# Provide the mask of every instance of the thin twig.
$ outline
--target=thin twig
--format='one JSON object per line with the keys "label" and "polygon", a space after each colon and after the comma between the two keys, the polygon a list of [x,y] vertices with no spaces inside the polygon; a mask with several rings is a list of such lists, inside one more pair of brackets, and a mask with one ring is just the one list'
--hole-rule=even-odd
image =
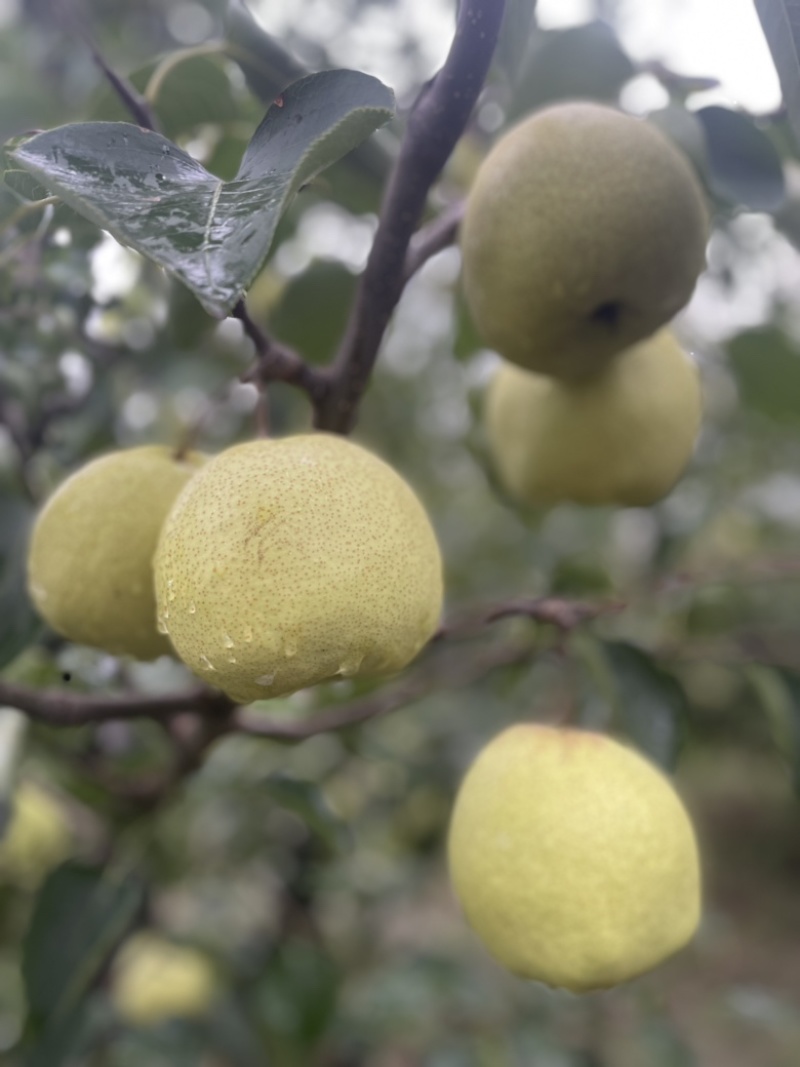
{"label": "thin twig", "polygon": [[424,87],[410,114],[406,133],[386,192],[376,235],[356,296],[347,330],[333,366],[329,392],[316,412],[318,428],[343,433],[351,430],[389,320],[402,294],[406,277],[406,259],[412,234],[424,210],[430,188],[437,179],[464,130],[483,85],[496,44],[504,7],[504,0],[462,0],[455,34],[447,59],[436,77]]}
{"label": "thin twig", "polygon": [[557,597],[514,599],[476,609],[470,608],[448,620],[434,635],[433,641],[474,635],[480,629],[495,622],[514,617],[524,617],[553,626],[562,631],[571,631],[583,623],[605,615],[618,613],[627,606],[622,601],[573,601]]}
{"label": "thin twig", "polygon": [[464,215],[465,205],[464,201],[459,201],[449,206],[439,215],[428,224],[417,231],[412,238],[406,255],[404,277],[407,282],[430,258],[454,243],[460,225]]}
{"label": "thin twig", "polygon": [[122,103],[130,113],[139,126],[152,131],[159,132],[159,125],[153,110],[148,102],[129,80],[117,74],[110,66],[100,52],[96,45],[85,30],[80,30],[81,37],[91,52],[94,62],[100,69]]}
{"label": "thin twig", "polygon": [[305,392],[316,410],[326,394],[329,387],[326,375],[309,365],[296,351],[272,338],[252,319],[242,298],[234,308],[231,315],[241,321],[246,334],[254,344],[256,351],[256,361],[249,371],[242,375],[241,381],[253,383],[260,389],[269,382],[280,381],[292,385]]}

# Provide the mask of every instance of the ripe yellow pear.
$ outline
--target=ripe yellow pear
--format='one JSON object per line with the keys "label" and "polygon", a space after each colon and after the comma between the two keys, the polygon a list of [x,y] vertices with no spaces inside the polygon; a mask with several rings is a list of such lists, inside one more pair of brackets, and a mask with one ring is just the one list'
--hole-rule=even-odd
{"label": "ripe yellow pear", "polygon": [[488,386],[484,414],[487,443],[501,485],[519,502],[534,506],[549,506],[565,501],[589,505],[647,506],[666,496],[679,478],[692,455],[700,424],[702,403],[698,371],[669,331],[665,330],[619,355],[596,377],[572,384],[529,372],[503,362]]}
{"label": "ripe yellow pear", "polygon": [[68,821],[56,798],[33,781],[23,780],[13,794],[10,821],[0,842],[0,884],[13,884],[29,890],[36,888],[48,872],[68,857],[72,849],[72,835]]}
{"label": "ripe yellow pear", "polygon": [[170,448],[158,446],[145,446],[114,452],[90,462],[66,480],[49,499],[35,522],[29,551],[28,584],[32,599],[41,616],[59,633],[70,640],[112,653],[146,660],[173,652],[168,641],[157,629],[152,560],[162,523],[176,496],[206,458],[193,452],[178,459]]}
{"label": "ripe yellow pear", "polygon": [[464,292],[479,332],[506,359],[533,371],[571,380],[593,374],[616,353],[647,336],[666,323],[688,301],[705,261],[708,221],[703,192],[688,161],[659,130],[646,122],[597,103],[560,103],[533,114],[501,138],[487,156],[470,191],[461,234]]}
{"label": "ripe yellow pear", "polygon": [[322,433],[239,444],[214,457],[184,490],[165,523],[154,563],[159,620],[182,660],[206,682],[242,702],[282,695],[331,678],[395,673],[407,664],[431,637],[438,623],[442,601],[442,566],[436,538],[424,510],[409,486],[383,461],[350,441]]}
{"label": "ripe yellow pear", "polygon": [[574,729],[520,723],[502,732],[480,752],[458,791],[449,834],[449,863],[454,890],[473,929],[492,955],[513,973],[577,992],[611,987],[647,971],[684,946],[695,932],[700,917],[700,872],[695,835],[684,806],[666,776],[639,754],[602,734]]}
{"label": "ripe yellow pear", "polygon": [[154,1026],[169,1019],[201,1016],[206,1013],[212,1003],[218,987],[217,977],[210,961],[203,953],[191,947],[176,944],[153,932],[144,931],[131,936],[121,948],[112,967],[111,999],[120,1017],[132,1025],[142,1027]]}

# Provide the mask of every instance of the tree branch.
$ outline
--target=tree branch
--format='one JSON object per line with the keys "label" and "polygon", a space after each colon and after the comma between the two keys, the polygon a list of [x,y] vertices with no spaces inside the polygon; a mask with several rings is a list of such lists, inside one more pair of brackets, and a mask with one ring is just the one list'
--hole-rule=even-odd
{"label": "tree branch", "polygon": [[136,694],[103,695],[69,692],[59,689],[38,689],[0,680],[0,703],[13,707],[23,712],[35,721],[55,726],[75,726],[117,719],[145,718],[164,719],[181,712],[194,711],[208,715],[225,716],[234,705],[229,698],[218,692],[199,685],[182,693],[151,696]]}
{"label": "tree branch", "polygon": [[404,707],[446,684],[448,688],[462,687],[474,683],[493,670],[523,662],[536,654],[536,645],[530,641],[495,646],[482,656],[471,656],[467,664],[463,655],[450,657],[456,662],[457,669],[443,673],[440,665],[434,668],[421,669],[394,685],[385,687],[363,699],[324,711],[300,722],[286,722],[259,717],[246,707],[236,709],[232,718],[232,730],[242,733],[280,741],[299,741],[319,734],[357,725],[383,716]]}
{"label": "tree branch", "polygon": [[123,105],[130,113],[140,127],[158,132],[159,125],[154,112],[147,100],[138,91],[129,80],[117,74],[106,61],[95,44],[86,31],[80,30],[80,34],[91,53],[95,63],[100,69]]}
{"label": "tree branch", "polygon": [[250,316],[242,298],[233,309],[232,315],[241,321],[246,334],[254,344],[256,351],[256,360],[252,368],[242,376],[242,381],[250,382],[262,388],[270,382],[282,381],[306,392],[316,412],[329,388],[327,377],[305,362],[297,352],[267,335]]}
{"label": "tree branch", "polygon": [[396,166],[389,181],[373,246],[361,280],[343,342],[332,369],[330,389],[317,410],[317,427],[346,434],[354,425],[358,404],[367,385],[385,331],[403,290],[406,278],[406,259],[413,231],[423,213],[428,193],[462,134],[479,95],[494,52],[504,8],[504,0],[462,0],[451,50],[440,72],[423,89],[412,110]]}
{"label": "tree branch", "polygon": [[465,202],[461,200],[450,205],[438,216],[428,224],[417,231],[412,238],[406,255],[403,278],[406,282],[422,267],[427,260],[454,243],[465,209]]}

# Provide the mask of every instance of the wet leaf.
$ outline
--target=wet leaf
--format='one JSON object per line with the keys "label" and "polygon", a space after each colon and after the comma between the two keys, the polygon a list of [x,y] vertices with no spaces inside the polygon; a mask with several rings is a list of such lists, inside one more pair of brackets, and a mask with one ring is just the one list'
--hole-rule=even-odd
{"label": "wet leaf", "polygon": [[375,78],[353,71],[337,70],[309,76],[289,87],[267,113],[248,146],[235,179],[224,183],[209,173],[189,155],[162,136],[127,123],[95,123],[68,125],[33,137],[11,151],[11,158],[84,216],[174,274],[197,296],[206,311],[221,318],[230,312],[265,260],[279,219],[300,186],[357,145],[392,116],[393,93]]}

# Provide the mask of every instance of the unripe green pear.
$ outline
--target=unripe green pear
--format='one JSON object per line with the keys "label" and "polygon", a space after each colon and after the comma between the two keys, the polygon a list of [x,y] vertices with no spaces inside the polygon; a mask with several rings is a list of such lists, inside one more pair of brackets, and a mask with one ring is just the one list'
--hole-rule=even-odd
{"label": "unripe green pear", "polygon": [[87,464],[66,480],[49,499],[35,522],[29,551],[28,584],[32,599],[41,616],[59,633],[70,640],[112,653],[147,660],[173,652],[167,638],[157,630],[152,561],[163,521],[181,489],[206,458],[193,452],[178,459],[169,447],[145,446],[110,453]]}
{"label": "unripe green pear", "polygon": [[503,362],[489,384],[484,414],[488,447],[502,487],[517,501],[537,508],[568,501],[588,505],[649,506],[665,496],[676,483],[692,455],[701,420],[702,403],[698,371],[668,329],[622,353],[593,379],[570,383],[525,371],[512,364]]}
{"label": "unripe green pear", "polygon": [[479,333],[506,359],[533,371],[571,380],[594,374],[614,355],[662,327],[688,302],[705,261],[708,218],[703,192],[688,161],[655,126],[598,103],[569,102],[551,106],[530,116],[501,138],[487,156],[469,193],[461,235],[465,295]]}
{"label": "unripe green pear", "polygon": [[449,833],[449,864],[453,885],[470,925],[493,956],[515,974],[579,993],[614,986],[651,969],[687,943],[697,929],[701,907],[701,880],[698,851],[692,824],[678,794],[660,770],[635,751],[600,733],[523,722],[507,729],[487,744],[469,769],[457,795]]}
{"label": "unripe green pear", "polygon": [[234,446],[212,459],[179,497],[164,526],[154,563],[159,620],[182,660],[205,681],[242,703],[286,694],[330,678],[396,673],[417,654],[436,629],[442,605],[442,566],[437,542],[426,514],[413,492],[394,470],[371,453],[342,437],[313,433],[279,440],[262,440]]}

